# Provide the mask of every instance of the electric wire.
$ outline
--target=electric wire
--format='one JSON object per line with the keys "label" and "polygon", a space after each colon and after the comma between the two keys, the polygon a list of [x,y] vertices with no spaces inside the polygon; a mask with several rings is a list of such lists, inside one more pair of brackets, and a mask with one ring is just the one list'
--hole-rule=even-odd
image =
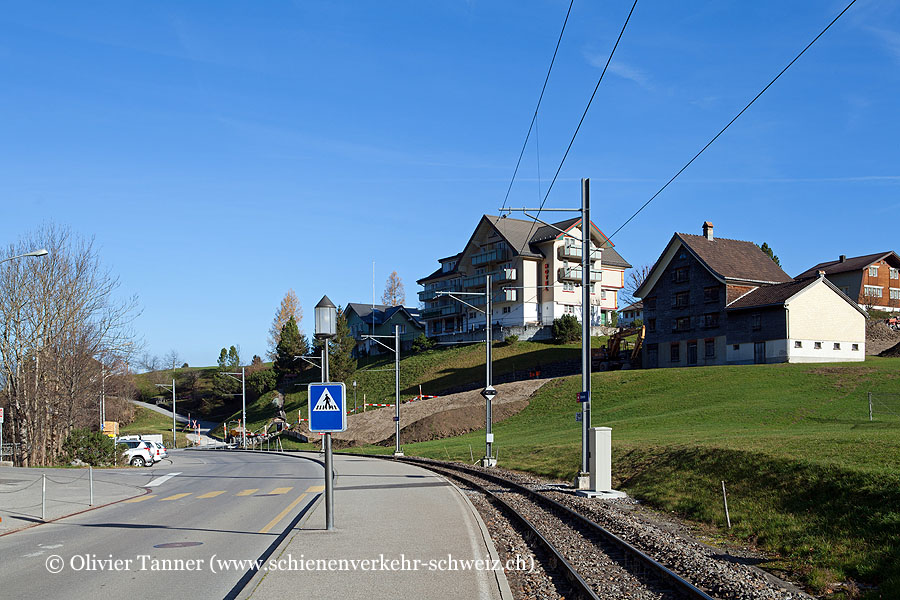
{"label": "electric wire", "polygon": [[503,208],[505,208],[507,202],[513,185],[532,131],[534,127],[538,113],[549,79],[563,36],[574,2],[574,0],[570,0],[570,2],[552,58],[539,97],[526,137],[521,150],[509,185],[503,203]]}
{"label": "electric wire", "polygon": [[614,45],[587,104],[557,169],[555,174],[550,183],[538,210],[535,219],[532,223],[528,236],[526,236],[524,244],[527,244],[533,234],[536,223],[558,177],[577,136],[583,123],[615,53],[637,4],[637,0],[635,0],[627,16]]}
{"label": "electric wire", "polygon": [[658,190],[650,198],[607,238],[609,240],[624,228],[654,200],[678,177],[708,148],[747,110],[820,38],[855,4],[856,0],[852,0],[799,54],[798,54],[733,118]]}

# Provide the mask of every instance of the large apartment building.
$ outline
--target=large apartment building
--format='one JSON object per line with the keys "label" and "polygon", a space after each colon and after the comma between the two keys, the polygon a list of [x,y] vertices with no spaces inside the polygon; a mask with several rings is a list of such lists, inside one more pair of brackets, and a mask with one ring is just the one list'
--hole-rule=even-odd
{"label": "large apartment building", "polygon": [[[533,221],[484,215],[461,253],[438,260],[441,266],[433,273],[417,281],[425,288],[418,295],[424,304],[420,318],[426,323],[426,336],[443,337],[483,330],[487,321],[484,314],[485,296],[461,296],[470,306],[435,292],[444,291],[485,292],[486,275],[491,275],[492,327],[505,329],[530,339],[563,314],[572,314],[581,321],[581,264],[582,260],[581,219],[575,218],[550,225],[540,225]],[[591,251],[591,322],[593,326],[609,325],[617,308],[617,294],[624,284],[624,271],[631,266],[617,252],[603,233],[592,223],[590,229]]]}

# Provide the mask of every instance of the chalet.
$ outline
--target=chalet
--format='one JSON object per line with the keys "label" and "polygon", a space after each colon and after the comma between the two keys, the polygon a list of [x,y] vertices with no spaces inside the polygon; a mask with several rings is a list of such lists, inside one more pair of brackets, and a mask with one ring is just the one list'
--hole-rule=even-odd
{"label": "chalet", "polygon": [[[424,326],[419,319],[419,309],[401,306],[390,306],[355,303],[348,303],[343,313],[346,319],[353,338],[358,341],[352,355],[357,357],[364,355],[376,355],[387,351],[379,343],[369,340],[363,339],[363,335],[372,335],[393,336],[395,324],[400,327],[400,334],[401,350],[406,351],[410,349],[413,341],[424,332]],[[389,339],[380,339],[381,342],[393,347],[393,342]]]}
{"label": "chalet", "polygon": [[[460,253],[439,260],[440,268],[417,282],[425,288],[418,295],[424,305],[422,315],[428,337],[455,339],[485,329],[484,296],[463,296],[469,306],[437,292],[485,292],[486,275],[491,275],[491,294],[493,313],[490,317],[491,326],[526,339],[547,335],[554,319],[568,313],[581,320],[581,265],[582,259],[581,218],[574,218],[549,225],[540,225],[530,220],[484,215]],[[624,284],[624,271],[632,266],[620,256],[606,236],[592,223],[590,228],[591,294],[591,311],[589,318],[592,326],[610,325],[617,306],[617,294]]]}
{"label": "chalet", "polygon": [[849,297],[868,309],[874,308],[889,311],[900,311],[900,256],[892,251],[849,258],[841,254],[838,260],[820,263],[797,276],[798,279],[810,277],[821,271],[825,272],[825,277]]}
{"label": "chalet", "polygon": [[649,368],[684,366],[784,362],[816,362],[865,360],[865,312],[822,275],[794,280],[752,242],[713,237],[713,224],[704,222],[702,235],[675,233],[636,295],[642,298],[646,331],[643,353],[644,366]]}

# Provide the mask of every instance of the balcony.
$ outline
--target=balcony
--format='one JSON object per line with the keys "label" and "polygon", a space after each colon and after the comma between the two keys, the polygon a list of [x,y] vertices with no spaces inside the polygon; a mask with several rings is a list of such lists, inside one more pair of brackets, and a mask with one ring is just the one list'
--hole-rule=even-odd
{"label": "balcony", "polygon": [[422,311],[422,319],[427,320],[456,315],[460,313],[460,306],[456,303],[447,305],[427,308]]}
{"label": "balcony", "polygon": [[[583,255],[581,244],[576,245],[572,245],[566,245],[558,247],[558,257],[561,259],[576,259],[580,261]],[[590,258],[591,262],[601,259],[601,250],[595,248],[590,251]]]}
{"label": "balcony", "polygon": [[472,256],[472,266],[478,266],[506,259],[507,254],[505,249],[492,249],[494,250],[485,251]]}
{"label": "balcony", "polygon": [[517,277],[517,270],[514,268],[510,268],[506,269],[502,269],[498,270],[497,275],[495,281],[500,282],[515,281]]}
{"label": "balcony", "polygon": [[[558,281],[562,282],[565,281],[581,282],[582,278],[582,269],[580,265],[579,266],[569,267],[562,267],[558,268]],[[602,270],[592,269],[590,271],[590,282],[598,282],[602,281]]]}
{"label": "balcony", "polygon": [[492,275],[492,283],[496,280],[497,272],[483,274],[467,277],[462,280],[462,289],[481,288],[485,287],[485,279],[486,275]]}

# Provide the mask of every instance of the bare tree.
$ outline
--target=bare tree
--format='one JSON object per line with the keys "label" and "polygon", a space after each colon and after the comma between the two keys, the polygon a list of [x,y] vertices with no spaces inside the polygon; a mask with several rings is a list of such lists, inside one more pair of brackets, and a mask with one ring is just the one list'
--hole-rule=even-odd
{"label": "bare tree", "polygon": [[165,359],[165,364],[167,368],[170,367],[174,374],[177,366],[181,361],[180,356],[177,350],[173,348],[166,354]]}
{"label": "bare tree", "polygon": [[106,381],[107,368],[127,364],[134,347],[130,325],[137,313],[136,298],[120,302],[112,298],[119,281],[102,267],[92,241],[78,239],[65,229],[48,226],[7,248],[8,256],[14,256],[43,246],[50,252],[40,260],[18,260],[5,263],[0,268],[0,374],[9,411],[12,437],[18,445],[15,452],[16,463],[26,466],[51,464],[61,453],[63,442],[74,427],[99,427],[99,400]]}
{"label": "bare tree", "polygon": [[652,265],[644,265],[633,268],[626,277],[623,289],[621,293],[624,301],[627,306],[641,300],[635,295],[637,291],[644,283],[652,270]]}
{"label": "bare tree", "polygon": [[401,279],[395,270],[389,276],[386,282],[385,288],[382,299],[382,303],[387,306],[402,306],[405,301],[405,295],[404,286]]}
{"label": "bare tree", "polygon": [[270,360],[275,360],[277,353],[277,347],[281,337],[281,332],[284,326],[291,317],[293,317],[298,326],[301,324],[303,313],[296,294],[293,289],[289,289],[282,300],[270,327],[269,334],[267,356]]}

